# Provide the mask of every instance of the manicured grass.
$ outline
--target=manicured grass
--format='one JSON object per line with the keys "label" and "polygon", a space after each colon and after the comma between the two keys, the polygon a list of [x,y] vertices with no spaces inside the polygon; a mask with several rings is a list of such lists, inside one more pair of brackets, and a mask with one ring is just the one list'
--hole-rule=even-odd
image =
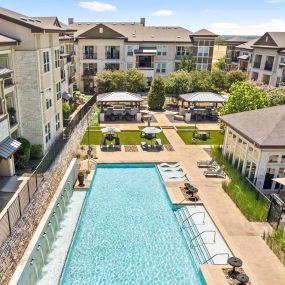
{"label": "manicured grass", "polygon": [[275,230],[271,233],[269,233],[265,234],[265,239],[268,245],[279,259],[285,266],[285,234],[283,229],[277,229],[279,230]]}
{"label": "manicured grass", "polygon": [[[144,138],[141,138],[141,132],[139,131],[123,131],[118,134],[121,144],[124,145],[139,145],[143,141],[150,143],[150,141]],[[90,131],[90,144],[96,145],[100,145],[102,138],[102,133],[99,131]],[[162,143],[165,144],[169,144],[169,142],[163,132],[159,134],[157,134],[157,138],[161,139]],[[86,132],[81,143],[81,144],[86,145],[88,144],[88,132]]]}
{"label": "manicured grass", "polygon": [[212,156],[216,157],[219,164],[225,166],[225,171],[229,178],[230,178],[230,182],[223,183],[223,188],[237,206],[248,220],[253,221],[265,221],[267,217],[269,209],[270,203],[267,199],[260,195],[257,200],[257,194],[250,183],[242,176],[238,170],[234,168],[230,162],[223,158],[221,150],[217,147],[212,149]]}
{"label": "manicured grass", "polygon": [[177,132],[180,137],[181,137],[185,144],[189,145],[193,144],[200,145],[222,145],[224,140],[224,134],[219,131],[215,130],[211,130],[213,131],[207,131],[210,132],[210,138],[205,140],[197,139],[198,138],[194,139],[197,141],[194,143],[192,143],[193,131],[184,131],[186,132],[181,131]]}
{"label": "manicured grass", "polygon": [[175,125],[176,129],[181,130],[183,129],[188,130],[190,129],[191,130],[195,129],[195,126],[176,126]]}
{"label": "manicured grass", "polygon": [[[95,126],[90,126],[89,129],[92,130],[100,130],[105,127]],[[87,129],[88,131],[88,128]]]}

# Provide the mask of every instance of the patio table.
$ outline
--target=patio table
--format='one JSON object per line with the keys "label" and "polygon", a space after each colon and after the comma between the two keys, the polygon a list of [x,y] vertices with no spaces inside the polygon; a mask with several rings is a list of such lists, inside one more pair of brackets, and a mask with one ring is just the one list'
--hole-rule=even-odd
{"label": "patio table", "polygon": [[235,277],[236,273],[236,268],[241,267],[242,265],[242,260],[236,257],[230,257],[228,260],[228,264],[232,266],[233,268],[231,272],[230,271],[230,275]]}

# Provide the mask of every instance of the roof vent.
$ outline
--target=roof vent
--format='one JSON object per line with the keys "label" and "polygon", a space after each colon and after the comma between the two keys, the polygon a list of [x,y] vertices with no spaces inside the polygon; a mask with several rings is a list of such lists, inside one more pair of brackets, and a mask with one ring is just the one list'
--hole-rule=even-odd
{"label": "roof vent", "polygon": [[135,22],[132,22],[131,25],[135,25]]}
{"label": "roof vent", "polygon": [[181,38],[180,34],[179,36],[178,34],[177,38]]}
{"label": "roof vent", "polygon": [[41,23],[41,20],[37,19],[35,19],[35,21]]}
{"label": "roof vent", "polygon": [[102,34],[103,32],[103,27],[100,27],[99,29],[99,33]]}
{"label": "roof vent", "polygon": [[31,18],[28,18],[29,21],[34,22],[35,20]]}
{"label": "roof vent", "polygon": [[81,25],[81,23],[78,23],[78,25]]}
{"label": "roof vent", "polygon": [[156,36],[152,35],[150,36],[153,38]]}
{"label": "roof vent", "polygon": [[27,21],[28,19],[24,17],[20,17],[21,20]]}

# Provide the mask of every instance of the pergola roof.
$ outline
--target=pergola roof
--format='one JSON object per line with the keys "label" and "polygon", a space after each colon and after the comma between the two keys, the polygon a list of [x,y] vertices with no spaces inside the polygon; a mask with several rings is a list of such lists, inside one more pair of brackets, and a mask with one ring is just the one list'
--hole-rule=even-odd
{"label": "pergola roof", "polygon": [[143,101],[143,100],[140,94],[131,93],[127,92],[109,92],[111,93],[106,93],[98,95],[97,98],[97,102],[139,102]]}
{"label": "pergola roof", "polygon": [[284,185],[285,187],[285,177],[281,177],[283,178],[273,178],[275,179],[272,179],[280,184]]}
{"label": "pergola roof", "polygon": [[196,92],[194,93],[189,93],[180,95],[180,98],[185,101],[190,102],[200,102],[221,103],[225,102],[227,99],[227,97],[222,95],[210,92]]}

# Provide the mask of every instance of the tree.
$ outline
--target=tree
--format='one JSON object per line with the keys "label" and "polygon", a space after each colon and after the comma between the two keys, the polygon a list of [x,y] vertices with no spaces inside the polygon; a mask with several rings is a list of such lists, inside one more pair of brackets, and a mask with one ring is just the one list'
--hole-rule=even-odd
{"label": "tree", "polygon": [[243,81],[247,80],[247,74],[244,72],[240,70],[235,70],[227,72],[226,77],[226,90],[229,91],[232,84],[239,81]]}
{"label": "tree", "polygon": [[196,70],[196,71],[191,72],[191,74],[190,74],[193,87],[193,92],[199,92],[208,91],[212,91],[211,77],[211,73],[210,72],[205,70],[201,71]]}
{"label": "tree", "polygon": [[165,89],[167,93],[175,95],[178,97],[179,94],[189,93],[193,91],[193,88],[191,80],[190,73],[186,71],[182,70],[178,70],[180,71],[173,72],[168,76],[165,82]]}
{"label": "tree", "polygon": [[250,83],[246,82],[236,82],[231,85],[230,91],[230,95],[227,102],[226,101],[220,111],[220,114],[223,115],[253,110],[263,108],[267,106],[267,95],[265,91],[257,87]]}
{"label": "tree", "polygon": [[151,110],[162,110],[163,107],[165,102],[165,87],[164,80],[160,77],[155,77],[152,83],[150,90],[148,94],[148,105]]}
{"label": "tree", "polygon": [[64,102],[62,103],[63,119],[66,120],[69,118],[69,117],[71,113],[71,108],[69,104],[70,103]]}
{"label": "tree", "polygon": [[130,69],[126,71],[127,77],[126,88],[128,92],[138,93],[139,92],[144,91],[147,87],[147,80],[143,73],[142,72],[135,69]]}
{"label": "tree", "polygon": [[189,72],[193,70],[194,68],[194,63],[193,56],[191,55],[187,55],[189,56],[183,56],[179,64],[178,69],[179,70],[187,71]]}
{"label": "tree", "polygon": [[211,82],[212,84],[211,89],[215,92],[221,92],[225,90],[226,88],[226,72],[222,70],[218,69],[213,69],[211,73]]}
{"label": "tree", "polygon": [[222,58],[218,60],[218,61],[213,64],[213,67],[220,70],[225,70],[226,65],[226,61],[225,57]]}
{"label": "tree", "polygon": [[99,94],[103,93],[110,92],[114,91],[114,85],[112,79],[112,71],[110,70],[104,70],[96,74],[95,81],[96,89],[96,93]]}
{"label": "tree", "polygon": [[281,105],[285,104],[285,87],[281,87],[273,90],[268,91],[268,106],[274,106]]}

